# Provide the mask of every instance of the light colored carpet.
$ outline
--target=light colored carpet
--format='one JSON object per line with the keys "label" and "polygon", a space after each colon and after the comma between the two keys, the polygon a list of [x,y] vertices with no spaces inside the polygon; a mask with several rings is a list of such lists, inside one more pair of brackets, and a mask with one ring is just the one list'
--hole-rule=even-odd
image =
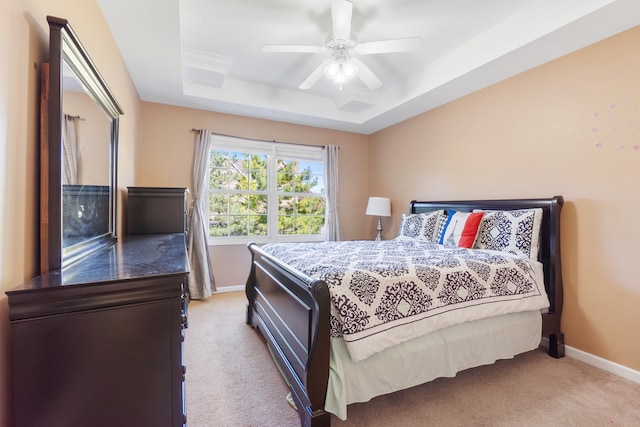
{"label": "light colored carpet", "polygon": [[[490,365],[461,372],[454,378],[442,378],[420,386],[376,398],[369,402],[349,405],[347,422],[332,416],[332,426],[392,427],[397,426],[490,426],[495,427],[542,426],[640,426],[640,385],[613,375],[571,358],[553,359],[539,349]],[[205,302],[192,301],[189,306],[189,327],[186,332],[185,352],[186,366],[187,419],[189,427],[278,427],[299,426],[298,414],[285,401],[288,390],[259,334],[245,323],[246,298],[242,292],[215,294]]]}

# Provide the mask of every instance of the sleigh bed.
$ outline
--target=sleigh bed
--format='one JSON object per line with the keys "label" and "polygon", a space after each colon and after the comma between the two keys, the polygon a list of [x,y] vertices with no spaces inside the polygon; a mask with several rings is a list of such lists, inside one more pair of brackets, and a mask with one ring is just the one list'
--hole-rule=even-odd
{"label": "sleigh bed", "polygon": [[[403,216],[400,235],[414,218],[433,220],[431,226],[441,229],[433,233],[435,244],[401,236],[390,241],[325,242],[314,244],[273,244],[261,247],[251,243],[252,264],[246,287],[248,301],[246,321],[263,335],[275,361],[288,383],[303,426],[330,426],[330,412],[345,420],[348,404],[367,401],[376,396],[411,387],[439,377],[451,377],[462,370],[491,363],[543,346],[555,358],[564,357],[564,337],[561,331],[562,291],[560,244],[560,215],[563,197],[556,198],[433,202],[410,202],[410,215]],[[490,239],[489,218],[504,212],[536,212],[538,223],[532,233],[530,224],[525,227],[537,240],[530,256],[523,256],[507,245],[504,251],[474,242],[470,249],[446,246],[441,228],[448,226],[446,219],[476,211],[484,212],[486,224],[485,236]],[[444,282],[454,276],[480,281],[491,277],[492,287],[453,286]],[[332,251],[322,263],[319,246]],[[443,273],[427,265],[428,261],[443,265]],[[371,292],[373,281],[383,294]],[[462,320],[452,320],[456,313],[465,313]],[[472,312],[481,306],[490,307],[489,311]],[[471,272],[457,269],[471,265]],[[348,277],[349,286],[340,283]],[[459,261],[448,261],[450,254]],[[404,278],[410,272],[418,276]],[[436,291],[430,297],[428,287]],[[480,222],[478,240],[483,226]],[[422,224],[421,232],[429,228]]]}

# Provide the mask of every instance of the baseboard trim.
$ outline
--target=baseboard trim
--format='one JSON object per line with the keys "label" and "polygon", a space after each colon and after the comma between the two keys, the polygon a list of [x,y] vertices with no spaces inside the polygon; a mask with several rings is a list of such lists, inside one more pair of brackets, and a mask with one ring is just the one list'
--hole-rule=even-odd
{"label": "baseboard trim", "polygon": [[569,346],[565,344],[565,354],[568,356],[621,377],[636,383],[640,384],[640,371],[624,366],[608,360],[583,351]]}
{"label": "baseboard trim", "polygon": [[235,285],[233,286],[226,286],[217,288],[216,292],[213,293],[222,293],[239,291],[243,291],[246,287],[243,285]]}

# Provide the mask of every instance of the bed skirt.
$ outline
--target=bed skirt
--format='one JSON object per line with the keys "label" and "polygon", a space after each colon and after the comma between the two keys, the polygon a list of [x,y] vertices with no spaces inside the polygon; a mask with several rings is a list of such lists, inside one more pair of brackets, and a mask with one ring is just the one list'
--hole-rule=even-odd
{"label": "bed skirt", "polygon": [[476,366],[491,364],[500,359],[509,359],[518,354],[536,349],[540,345],[542,329],[541,313],[536,311],[502,315],[442,329],[385,350],[359,362],[352,362],[342,338],[331,338],[330,369],[328,386],[324,409],[343,420],[347,419],[347,404],[365,402],[375,397],[411,387],[434,380],[439,377],[454,377],[457,372]]}

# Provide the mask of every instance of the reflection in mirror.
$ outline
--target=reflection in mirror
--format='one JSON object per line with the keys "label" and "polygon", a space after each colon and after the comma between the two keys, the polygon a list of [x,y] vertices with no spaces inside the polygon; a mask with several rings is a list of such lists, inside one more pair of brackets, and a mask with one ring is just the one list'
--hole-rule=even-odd
{"label": "reflection in mirror", "polygon": [[110,143],[111,119],[84,88],[78,79],[66,65],[63,70],[63,103],[62,107],[63,117],[63,184],[102,185],[108,186],[110,175]]}
{"label": "reflection in mirror", "polygon": [[110,216],[102,213],[109,212],[110,154],[111,119],[85,89],[81,82],[66,64],[63,67],[62,92],[62,137],[63,227],[62,242],[63,252],[91,239],[110,234]]}
{"label": "reflection in mirror", "polygon": [[113,243],[116,238],[116,197],[118,118],[122,111],[91,59],[66,20],[49,16],[50,34],[49,64],[43,64],[43,75],[41,127],[41,273],[60,269],[93,251]]}

